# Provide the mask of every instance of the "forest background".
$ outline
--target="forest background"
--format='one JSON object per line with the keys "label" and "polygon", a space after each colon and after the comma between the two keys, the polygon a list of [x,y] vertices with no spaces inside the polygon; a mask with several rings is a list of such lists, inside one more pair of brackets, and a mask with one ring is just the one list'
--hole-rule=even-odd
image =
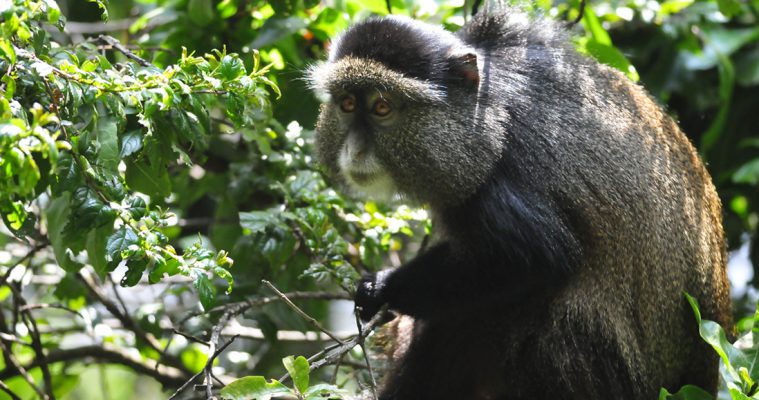
{"label": "forest background", "polygon": [[[358,323],[350,304],[355,280],[364,272],[402,264],[423,247],[430,225],[425,209],[346,198],[330,186],[312,158],[314,124],[319,105],[303,79],[307,65],[324,59],[329,41],[353,22],[392,12],[458,30],[472,14],[472,1],[156,0],[0,0],[0,376],[0,399],[261,398],[336,398],[372,388],[383,367],[382,357],[367,357],[367,346],[382,347],[375,335],[363,340],[379,322]],[[576,49],[621,70],[644,87],[673,115],[697,147],[720,193],[731,256],[730,268],[739,342],[734,347],[715,324],[695,318],[703,336],[722,358],[723,388],[719,398],[759,398],[759,351],[750,339],[759,326],[753,315],[757,298],[759,251],[759,0],[617,0],[613,1],[539,0],[514,3],[533,13],[560,21],[572,31]],[[674,396],[663,390],[661,398],[708,399],[697,388],[685,388]]]}

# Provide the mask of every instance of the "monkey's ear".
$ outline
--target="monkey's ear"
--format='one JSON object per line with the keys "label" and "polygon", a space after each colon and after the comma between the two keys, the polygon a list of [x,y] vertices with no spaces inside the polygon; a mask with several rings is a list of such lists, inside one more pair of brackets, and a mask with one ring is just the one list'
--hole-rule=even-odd
{"label": "monkey's ear", "polygon": [[460,53],[456,53],[451,55],[452,66],[451,70],[454,80],[463,82],[465,86],[470,86],[476,89],[479,85],[480,76],[477,63],[477,55],[473,50],[469,50]]}

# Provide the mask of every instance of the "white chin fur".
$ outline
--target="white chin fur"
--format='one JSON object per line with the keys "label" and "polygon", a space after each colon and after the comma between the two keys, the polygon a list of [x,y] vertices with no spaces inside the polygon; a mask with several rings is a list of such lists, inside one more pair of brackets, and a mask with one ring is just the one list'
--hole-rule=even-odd
{"label": "white chin fur", "polygon": [[341,173],[352,189],[365,198],[384,202],[393,200],[398,197],[397,188],[394,182],[385,169],[378,161],[372,153],[359,161],[351,157],[348,150],[344,148],[339,157],[339,164]]}

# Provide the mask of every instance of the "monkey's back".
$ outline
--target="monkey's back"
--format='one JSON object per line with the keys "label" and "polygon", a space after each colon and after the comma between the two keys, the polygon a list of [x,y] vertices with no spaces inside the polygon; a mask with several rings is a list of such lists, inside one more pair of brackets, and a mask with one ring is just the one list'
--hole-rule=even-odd
{"label": "monkey's back", "polygon": [[[697,152],[675,123],[641,88],[617,72],[571,50],[562,34],[547,21],[528,22],[503,14],[480,16],[462,30],[460,37],[484,56],[486,68],[482,84],[497,89],[481,94],[481,103],[496,108],[508,96],[508,109],[494,112],[498,116],[478,128],[504,130],[505,151],[500,165],[517,185],[528,182],[538,194],[559,207],[582,248],[581,260],[559,292],[510,315],[512,349],[527,348],[543,352],[554,360],[533,360],[534,367],[570,383],[569,389],[595,399],[605,392],[592,383],[617,381],[623,398],[653,398],[662,386],[672,390],[690,382],[714,391],[717,377],[717,358],[698,337],[697,323],[681,292],[687,292],[698,299],[703,318],[715,320],[727,328],[730,322],[730,305],[720,201]],[[538,381],[547,377],[518,373],[520,356],[514,355],[513,387],[540,389]],[[586,356],[585,350],[617,355],[605,361]],[[608,376],[586,376],[604,370]],[[550,317],[539,315],[542,310],[550,310]]]}

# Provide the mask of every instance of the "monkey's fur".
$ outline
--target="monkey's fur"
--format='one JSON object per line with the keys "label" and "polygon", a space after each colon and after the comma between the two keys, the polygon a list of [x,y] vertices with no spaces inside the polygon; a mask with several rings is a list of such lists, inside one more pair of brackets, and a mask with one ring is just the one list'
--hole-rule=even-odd
{"label": "monkey's fur", "polygon": [[687,291],[699,301],[703,317],[730,326],[730,306],[720,202],[704,166],[678,125],[639,87],[619,72],[575,52],[559,26],[543,19],[529,20],[519,11],[505,9],[478,15],[455,35],[415,21],[397,18],[374,19],[355,25],[334,42],[328,61],[312,69],[310,78],[317,92],[325,96],[317,128],[317,155],[334,179],[360,192],[394,196],[429,205],[437,240],[424,252],[400,268],[364,278],[357,289],[356,302],[367,319],[383,305],[415,319],[410,346],[381,388],[381,400],[467,399],[655,399],[661,386],[673,391],[688,383],[715,392],[718,378],[717,357],[698,337],[696,321],[682,294]]}

